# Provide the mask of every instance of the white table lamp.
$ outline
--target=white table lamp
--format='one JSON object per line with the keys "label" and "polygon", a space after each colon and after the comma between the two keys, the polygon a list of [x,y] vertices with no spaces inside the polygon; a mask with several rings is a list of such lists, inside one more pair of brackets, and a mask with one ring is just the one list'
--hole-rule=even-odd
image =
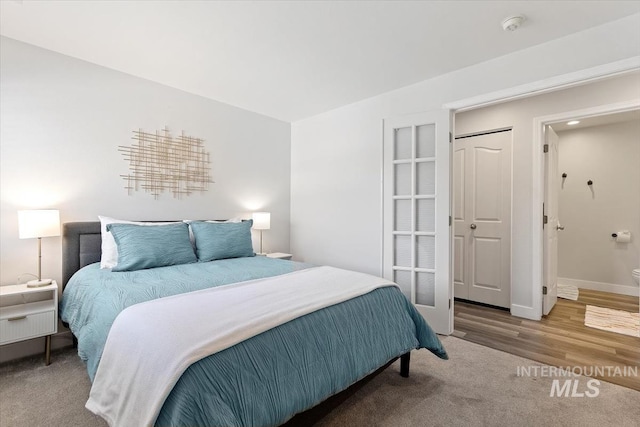
{"label": "white table lamp", "polygon": [[256,212],[252,214],[253,222],[253,228],[260,231],[260,250],[259,255],[266,255],[263,251],[263,241],[262,236],[263,230],[267,230],[270,229],[270,212]]}
{"label": "white table lamp", "polygon": [[42,279],[41,272],[41,237],[52,237],[60,235],[60,222],[58,210],[24,210],[18,211],[19,239],[38,238],[38,279],[27,282],[27,287],[36,287],[48,285],[53,281],[50,279]]}

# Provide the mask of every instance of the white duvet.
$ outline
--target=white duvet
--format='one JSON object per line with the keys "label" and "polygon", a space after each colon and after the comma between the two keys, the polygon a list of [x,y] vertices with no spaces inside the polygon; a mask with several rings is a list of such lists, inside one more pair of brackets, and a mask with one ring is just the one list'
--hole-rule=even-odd
{"label": "white duvet", "polygon": [[243,282],[159,299],[131,306],[121,312],[112,325],[86,405],[88,409],[104,418],[110,426],[149,426],[153,425],[166,398],[181,375],[192,363],[298,317],[370,292],[380,287],[395,286],[392,282],[370,275],[325,266],[312,268],[274,277]]}

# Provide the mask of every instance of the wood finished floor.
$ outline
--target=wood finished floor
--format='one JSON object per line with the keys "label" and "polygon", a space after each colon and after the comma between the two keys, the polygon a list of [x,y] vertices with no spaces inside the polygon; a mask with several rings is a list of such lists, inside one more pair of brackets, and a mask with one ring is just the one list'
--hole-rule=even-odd
{"label": "wood finished floor", "polygon": [[[454,336],[492,348],[547,364],[560,367],[575,366],[585,367],[618,366],[640,366],[640,338],[594,329],[584,325],[585,306],[590,305],[633,312],[639,312],[639,298],[635,297],[581,289],[577,302],[560,298],[552,311],[539,322],[510,316],[510,312],[455,300],[454,309]],[[638,376],[593,376],[596,378],[640,391],[640,367]]]}

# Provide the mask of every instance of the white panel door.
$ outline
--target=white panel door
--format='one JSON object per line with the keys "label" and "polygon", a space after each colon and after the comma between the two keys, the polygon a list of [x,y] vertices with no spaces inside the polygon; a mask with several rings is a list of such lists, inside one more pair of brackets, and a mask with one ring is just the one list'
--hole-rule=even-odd
{"label": "white panel door", "polygon": [[545,178],[544,213],[547,219],[546,224],[543,224],[544,253],[543,260],[543,278],[546,289],[546,295],[543,291],[543,314],[547,316],[557,301],[557,278],[558,256],[558,230],[562,229],[558,216],[559,179],[558,154],[558,136],[550,126],[545,126],[545,141],[546,147],[544,167]]}
{"label": "white panel door", "polygon": [[508,130],[466,137],[456,138],[453,157],[454,161],[454,293],[455,297],[507,308],[510,308],[511,270],[511,148],[512,132]]}
{"label": "white panel door", "polygon": [[384,120],[383,213],[384,217],[383,244],[383,276],[395,282],[437,333],[450,335],[453,331],[453,312],[451,304],[452,290],[451,282],[450,171],[451,148],[450,139],[450,112],[444,110]]}

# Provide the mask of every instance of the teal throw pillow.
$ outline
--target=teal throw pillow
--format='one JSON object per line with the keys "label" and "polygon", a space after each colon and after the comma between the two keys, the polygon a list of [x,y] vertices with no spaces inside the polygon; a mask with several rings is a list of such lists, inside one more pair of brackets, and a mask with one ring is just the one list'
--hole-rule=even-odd
{"label": "teal throw pillow", "polygon": [[253,220],[248,220],[237,223],[190,222],[190,224],[194,237],[197,256],[199,261],[204,262],[221,259],[256,256],[254,255],[251,237],[251,228],[253,224]]}
{"label": "teal throw pillow", "polygon": [[164,225],[140,225],[116,223],[107,224],[107,230],[112,233],[116,243],[118,255],[117,263],[111,271],[131,271],[166,266],[192,263],[197,261],[189,236],[189,229],[187,223],[179,223]]}

